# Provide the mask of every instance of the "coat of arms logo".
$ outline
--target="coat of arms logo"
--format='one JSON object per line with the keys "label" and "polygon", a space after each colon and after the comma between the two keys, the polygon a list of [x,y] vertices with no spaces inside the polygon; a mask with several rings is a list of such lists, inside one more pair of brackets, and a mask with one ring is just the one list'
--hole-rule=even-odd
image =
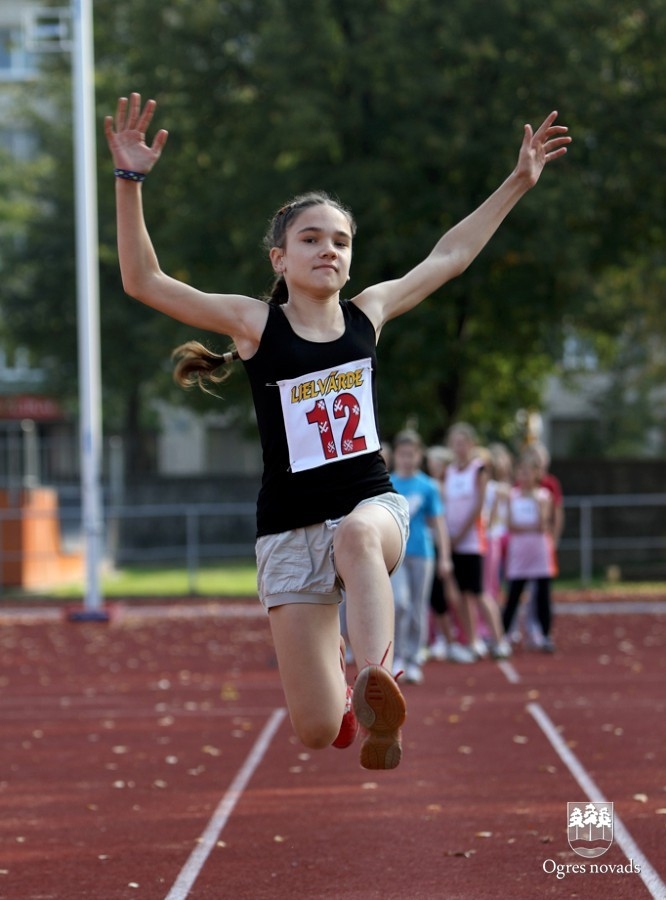
{"label": "coat of arms logo", "polygon": [[610,847],[613,841],[613,803],[603,802],[567,802],[567,823],[568,841],[571,848],[576,854],[587,859],[592,859],[603,855]]}

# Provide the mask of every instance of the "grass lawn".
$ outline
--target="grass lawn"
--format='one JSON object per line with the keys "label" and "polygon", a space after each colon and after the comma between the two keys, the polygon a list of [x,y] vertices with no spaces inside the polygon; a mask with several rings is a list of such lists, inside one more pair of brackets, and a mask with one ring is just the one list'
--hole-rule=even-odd
{"label": "grass lawn", "polygon": [[[202,565],[191,576],[186,567],[152,566],[135,566],[104,573],[101,579],[101,593],[104,598],[113,599],[185,597],[195,596],[217,598],[257,598],[255,559],[230,560],[215,566]],[[576,594],[590,593],[592,600],[597,593],[609,598],[630,596],[636,599],[661,598],[666,594],[666,585],[662,582],[624,582],[610,583],[600,576],[583,585],[578,579],[556,579],[554,583],[555,600],[568,596],[574,600]],[[85,593],[83,582],[48,589],[48,598],[65,601],[82,599]],[[11,601],[29,599],[35,595],[21,590],[9,588],[0,593],[0,600]]]}
{"label": "grass lawn", "polygon": [[[228,562],[217,566],[201,566],[194,575],[192,585],[187,569],[163,566],[141,567],[130,567],[104,574],[102,578],[101,591],[104,597],[161,597],[197,595],[223,597],[256,597],[256,568],[254,560]],[[52,597],[67,599],[82,597],[84,592],[82,583],[54,589],[48,592]]]}

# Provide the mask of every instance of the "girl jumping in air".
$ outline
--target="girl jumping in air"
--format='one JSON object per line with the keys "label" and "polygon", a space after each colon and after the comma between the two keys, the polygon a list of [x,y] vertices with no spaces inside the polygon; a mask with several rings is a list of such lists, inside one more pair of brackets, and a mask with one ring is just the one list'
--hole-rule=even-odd
{"label": "girl jumping in air", "polygon": [[[162,272],[143,218],[142,181],[160,158],[168,133],[160,129],[149,145],[145,137],[157,105],[134,94],[118,101],[115,118],[106,116],[105,131],[115,168],[119,260],[125,292],[149,306],[195,328],[230,336],[250,380],[263,449],[264,471],[257,509],[257,562],[260,599],[267,609],[288,709],[297,737],[309,748],[350,745],[359,722],[364,731],[360,765],[370,769],[394,769],[401,757],[400,730],[405,717],[405,701],[392,674],[393,604],[390,576],[404,555],[408,521],[406,502],[393,489],[382,458],[376,414],[376,343],[385,323],[409,310],[468,267],[521,197],[535,185],[545,165],[564,154],[570,139],[552,112],[535,132],[526,124],[516,167],[500,187],[474,212],[444,235],[425,259],[401,278],[371,286],[349,300],[339,298],[349,276],[355,227],[351,213],[325,194],[307,194],[278,209],[268,236],[270,261],[277,279],[269,302],[241,295],[204,293]],[[191,343],[182,350],[179,366],[181,380],[214,380],[226,359]],[[352,691],[346,683],[338,610],[342,587],[346,592],[348,634],[360,670]]]}

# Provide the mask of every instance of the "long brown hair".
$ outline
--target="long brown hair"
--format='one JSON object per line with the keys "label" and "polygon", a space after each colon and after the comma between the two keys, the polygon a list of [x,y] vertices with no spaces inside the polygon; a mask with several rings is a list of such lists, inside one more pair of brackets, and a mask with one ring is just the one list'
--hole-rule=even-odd
{"label": "long brown hair", "polygon": [[[191,340],[175,348],[171,356],[175,362],[173,376],[177,384],[187,389],[198,385],[203,391],[217,395],[210,387],[222,383],[230,374],[228,365],[240,357],[233,344],[226,353],[214,353],[199,341]],[[263,245],[268,252],[272,247],[284,248],[288,229],[302,211],[313,206],[328,205],[337,209],[345,215],[349,222],[352,236],[356,233],[356,223],[350,210],[342,205],[339,201],[323,191],[316,191],[299,195],[276,211],[271,220],[263,240]],[[289,298],[287,285],[283,275],[279,274],[275,277],[270,292],[263,299],[272,305],[281,305],[287,302]]]}
{"label": "long brown hair", "polygon": [[230,373],[228,368],[224,371],[219,371],[239,358],[238,352],[233,348],[222,354],[215,353],[197,340],[190,340],[175,348],[172,353],[171,357],[174,362],[173,378],[179,386],[188,389],[198,385],[200,389],[215,396],[215,391],[211,390],[211,385],[217,385],[226,380]]}

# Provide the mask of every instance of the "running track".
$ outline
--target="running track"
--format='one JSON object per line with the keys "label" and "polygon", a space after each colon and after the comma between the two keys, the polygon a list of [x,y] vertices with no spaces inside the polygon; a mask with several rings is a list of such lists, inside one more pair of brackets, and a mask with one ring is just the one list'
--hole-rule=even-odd
{"label": "running track", "polygon": [[[127,608],[108,625],[65,623],[54,610],[11,611],[0,607],[0,897],[9,900],[130,900],[330,898],[401,900],[478,900],[556,898],[666,898],[666,696],[666,602],[653,600],[645,604],[566,604],[556,623],[557,654],[553,657],[521,652],[508,663],[484,662],[471,667],[429,662],[424,686],[404,688],[408,704],[403,763],[393,772],[370,773],[358,767],[357,750],[307,752],[294,741],[285,711],[264,614],[253,602]],[[587,862],[569,849],[566,830],[567,802],[593,799],[615,803],[614,845],[597,861],[602,871],[571,872],[559,880],[550,869]]]}

